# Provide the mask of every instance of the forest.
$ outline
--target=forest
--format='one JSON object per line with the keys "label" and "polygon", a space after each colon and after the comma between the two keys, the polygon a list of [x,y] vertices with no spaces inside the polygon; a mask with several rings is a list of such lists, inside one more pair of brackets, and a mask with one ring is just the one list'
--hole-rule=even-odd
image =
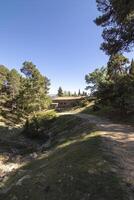
{"label": "forest", "polygon": [[15,69],[10,70],[6,67],[2,65],[0,67],[0,114],[6,117],[10,112],[16,114],[18,117],[18,119],[25,116],[29,115],[29,114],[34,112],[43,110],[48,109],[51,103],[51,99],[48,96],[49,89],[50,85],[50,80],[45,76],[41,74],[35,65],[31,62],[29,62],[25,61],[22,66],[20,70],[21,74]]}
{"label": "forest", "polygon": [[97,69],[93,72],[85,76],[85,78],[87,85],[87,89],[91,89],[91,95],[92,95],[97,98],[96,99],[94,107],[94,109],[98,110],[104,107],[109,109],[109,112],[115,112],[116,114],[126,118],[129,116],[134,115],[134,60],[130,61],[125,57],[121,54],[116,54],[111,56],[109,61],[106,67],[103,67],[99,69]]}

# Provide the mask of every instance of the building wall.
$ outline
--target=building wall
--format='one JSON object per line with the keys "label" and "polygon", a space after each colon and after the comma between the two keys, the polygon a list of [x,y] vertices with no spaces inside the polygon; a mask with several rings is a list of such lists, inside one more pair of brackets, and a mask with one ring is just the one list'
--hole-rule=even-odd
{"label": "building wall", "polygon": [[58,103],[58,108],[69,108],[74,106],[78,104],[81,100],[53,100],[53,103]]}

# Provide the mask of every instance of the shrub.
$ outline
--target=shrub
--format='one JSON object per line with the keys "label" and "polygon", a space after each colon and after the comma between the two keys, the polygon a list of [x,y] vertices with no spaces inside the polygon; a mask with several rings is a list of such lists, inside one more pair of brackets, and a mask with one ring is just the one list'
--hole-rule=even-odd
{"label": "shrub", "polygon": [[23,134],[27,135],[26,136],[35,139],[33,138],[47,140],[49,137],[48,131],[56,117],[56,113],[53,111],[48,111],[46,112],[39,112],[35,114],[35,115],[30,118],[28,118],[26,122],[24,127]]}
{"label": "shrub", "polygon": [[88,106],[89,102],[87,99],[85,99],[81,101],[80,106],[83,107]]}

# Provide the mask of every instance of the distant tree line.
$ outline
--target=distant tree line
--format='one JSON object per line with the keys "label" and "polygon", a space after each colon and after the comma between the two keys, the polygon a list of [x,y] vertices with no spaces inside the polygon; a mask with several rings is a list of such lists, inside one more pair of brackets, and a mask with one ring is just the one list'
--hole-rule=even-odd
{"label": "distant tree line", "polygon": [[44,109],[48,107],[51,101],[48,95],[50,85],[50,81],[47,77],[42,75],[34,64],[31,62],[25,61],[27,62],[24,62],[21,69],[20,68],[21,74],[15,69],[10,70],[6,67],[4,65],[0,65],[0,108],[1,114],[5,112],[6,111],[11,112],[15,112],[21,114],[26,113],[24,114],[28,114],[32,112],[37,111]]}
{"label": "distant tree line", "polygon": [[87,92],[83,91],[81,94],[80,88],[77,94],[76,92],[72,93],[69,91],[64,91],[61,86],[60,86],[58,90],[57,96],[60,97],[64,97],[62,96],[67,97],[72,96],[76,97],[81,96],[87,96],[88,95]]}

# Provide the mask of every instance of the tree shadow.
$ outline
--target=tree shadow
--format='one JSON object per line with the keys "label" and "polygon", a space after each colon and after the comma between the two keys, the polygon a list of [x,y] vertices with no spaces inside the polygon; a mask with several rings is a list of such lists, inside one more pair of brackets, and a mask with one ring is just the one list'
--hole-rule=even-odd
{"label": "tree shadow", "polygon": [[35,152],[37,148],[36,142],[34,142],[29,139],[24,137],[21,133],[23,129],[22,127],[16,127],[16,128],[5,126],[0,126],[0,156],[3,161],[3,163],[14,163],[23,161],[23,158],[29,154]]}
{"label": "tree shadow", "polygon": [[98,200],[102,199],[107,200],[127,200],[127,194],[123,188],[119,178],[117,176],[110,168],[110,163],[106,159],[101,149],[101,140],[100,136],[95,135],[90,137],[90,134],[86,134],[89,136],[84,136],[80,139],[76,139],[73,143],[63,144],[65,145],[54,147],[56,148],[46,154],[41,158],[31,162],[25,164],[25,166],[21,168],[11,175],[5,183],[2,191],[1,196],[4,200],[15,198],[20,200],[24,199],[57,200],[61,199],[70,200],[76,199],[94,200],[94,199]]}
{"label": "tree shadow", "polygon": [[116,163],[117,168],[119,168],[119,173],[124,179],[127,183],[127,184],[131,189],[131,191],[133,191],[134,185],[134,172],[133,174],[134,168],[134,127],[130,125],[126,124],[120,124],[114,123],[109,120],[92,115],[81,113],[81,117],[82,117],[90,121],[90,122],[94,122],[97,126],[97,128],[100,133],[103,140],[103,144],[104,144],[103,148],[107,155],[109,155],[109,157],[113,157]]}
{"label": "tree shadow", "polygon": [[[111,150],[111,146],[103,146],[104,139],[107,144],[114,143],[115,146],[119,146],[123,149],[122,142],[118,141],[114,138],[103,135],[100,137],[97,133],[97,131],[107,131],[110,135],[111,128],[117,135],[123,129],[114,124],[111,125],[109,130],[109,124],[104,122],[98,121],[100,129],[97,130],[94,126],[93,120],[85,118],[81,119],[77,116],[73,116],[76,120],[77,117],[77,123],[68,119],[72,117],[72,115],[65,116],[60,116],[58,123],[61,123],[59,128],[55,130],[55,135],[54,140],[49,148],[47,148],[42,152],[37,153],[37,155],[32,157],[32,159],[23,159],[23,166],[20,166],[6,177],[4,178],[3,185],[1,185],[0,195],[2,199],[6,200],[9,199],[17,199],[21,200],[24,199],[57,200],[61,199],[70,200],[78,199],[93,200],[101,200],[99,199],[108,200],[125,200],[130,199],[123,181],[116,175],[120,172],[117,170],[123,166],[118,166],[118,161]],[[126,135],[121,139],[123,140],[127,139],[127,135]],[[24,147],[27,152],[28,144]],[[130,144],[130,142],[126,143],[127,148]],[[67,119],[68,123],[64,125],[64,123]],[[132,140],[130,145],[134,146]],[[9,147],[8,151],[10,152],[11,148]],[[32,152],[36,152],[35,148]],[[126,134],[127,134],[128,130],[126,130]],[[95,134],[91,133],[95,131]],[[24,158],[24,154],[21,155]],[[21,151],[17,154],[19,155]]]}

